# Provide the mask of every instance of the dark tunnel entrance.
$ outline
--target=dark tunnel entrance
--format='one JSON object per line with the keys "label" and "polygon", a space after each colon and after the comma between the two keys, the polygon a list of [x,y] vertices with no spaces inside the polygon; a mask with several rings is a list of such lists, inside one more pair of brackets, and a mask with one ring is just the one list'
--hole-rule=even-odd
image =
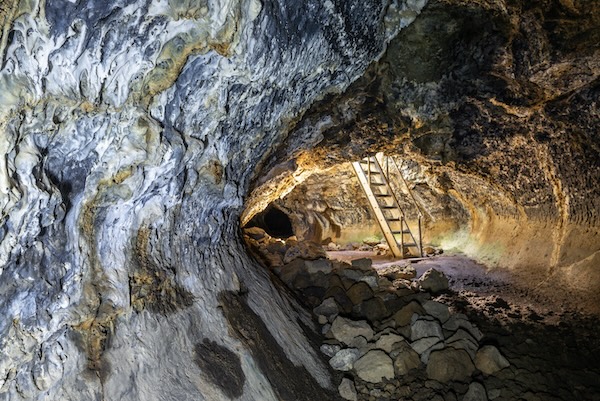
{"label": "dark tunnel entrance", "polygon": [[261,228],[272,237],[286,239],[294,235],[294,232],[292,224],[287,214],[278,208],[270,204],[265,210],[257,215],[249,222],[248,227],[256,226]]}

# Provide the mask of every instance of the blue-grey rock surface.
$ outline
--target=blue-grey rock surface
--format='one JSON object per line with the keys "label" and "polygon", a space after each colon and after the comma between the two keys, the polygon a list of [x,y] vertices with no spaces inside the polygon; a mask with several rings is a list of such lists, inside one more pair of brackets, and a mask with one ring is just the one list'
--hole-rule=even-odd
{"label": "blue-grey rock surface", "polygon": [[[291,124],[314,102],[331,93],[342,93],[384,50],[387,43],[420,12],[426,0],[386,1],[305,1],[216,0],[192,2],[176,0],[107,2],[52,0],[14,1],[0,6],[2,67],[0,80],[0,400],[118,400],[324,399],[336,388],[326,364],[310,344],[302,329],[313,325],[305,311],[275,289],[266,272],[247,256],[239,238],[239,218],[249,185],[262,161],[285,139]],[[265,356],[251,347],[272,348]],[[248,323],[252,333],[242,330]]]}

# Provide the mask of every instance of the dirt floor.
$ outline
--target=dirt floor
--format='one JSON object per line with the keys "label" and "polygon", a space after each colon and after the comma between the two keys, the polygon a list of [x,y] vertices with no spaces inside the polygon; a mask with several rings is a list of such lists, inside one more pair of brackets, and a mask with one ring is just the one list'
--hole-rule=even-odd
{"label": "dirt floor", "polygon": [[537,283],[528,283],[518,279],[514,273],[498,269],[491,270],[462,255],[443,255],[421,260],[394,260],[388,257],[376,255],[372,252],[341,251],[328,253],[328,258],[348,261],[364,257],[372,258],[375,269],[392,264],[410,264],[417,270],[417,278],[430,267],[444,272],[449,279],[450,291],[438,296],[437,300],[450,306],[453,311],[464,314],[481,329],[485,336],[482,342],[495,345],[510,360],[511,366],[501,371],[498,375],[482,378],[490,400],[528,400],[600,401],[600,317],[577,310],[577,306],[569,300],[569,294],[560,288],[558,283],[554,293],[536,291]]}

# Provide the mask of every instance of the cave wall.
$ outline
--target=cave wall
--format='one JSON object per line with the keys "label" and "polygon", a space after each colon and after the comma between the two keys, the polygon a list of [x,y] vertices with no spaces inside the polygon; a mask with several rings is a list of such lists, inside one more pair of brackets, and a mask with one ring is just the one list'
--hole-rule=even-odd
{"label": "cave wall", "polygon": [[[417,163],[438,179],[437,189],[461,204],[469,217],[458,225],[456,231],[440,239],[442,246],[453,246],[492,266],[509,267],[533,287],[551,292],[559,286],[574,294],[583,306],[598,310],[600,278],[600,229],[599,214],[600,150],[598,143],[600,128],[600,8],[597,2],[589,0],[574,1],[542,0],[531,2],[509,1],[471,1],[438,0],[429,2],[419,17],[391,43],[385,55],[343,94],[329,96],[306,113],[289,138],[267,162],[270,174],[257,183],[257,192],[268,193],[264,188],[280,188],[273,193],[289,193],[285,177],[296,177],[292,185],[312,169],[330,166],[380,151],[399,156]],[[302,133],[312,129],[314,139],[311,143]],[[277,184],[269,183],[276,176]]]}
{"label": "cave wall", "polygon": [[387,42],[415,18],[425,1],[388,2],[331,1],[313,2],[211,0],[202,2],[123,0],[113,2],[17,0],[0,6],[2,24],[0,89],[0,311],[0,400],[53,400],[124,399],[131,400],[330,399],[331,374],[307,339],[312,323],[296,303],[276,289],[265,271],[247,255],[239,236],[239,218],[250,182],[271,152],[286,139],[290,126],[312,103],[329,93],[342,93],[382,53]]}

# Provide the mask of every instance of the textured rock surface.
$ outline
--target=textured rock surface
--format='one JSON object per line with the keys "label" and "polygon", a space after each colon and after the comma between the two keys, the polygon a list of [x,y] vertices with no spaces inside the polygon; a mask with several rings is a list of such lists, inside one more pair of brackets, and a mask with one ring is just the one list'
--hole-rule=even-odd
{"label": "textured rock surface", "polygon": [[[240,243],[239,216],[243,222],[317,170],[363,156],[367,151],[384,150],[409,158],[417,193],[434,216],[451,216],[453,223],[440,241],[491,263],[522,267],[543,288],[562,280],[593,307],[598,307],[600,177],[598,53],[600,8],[597,1],[435,1],[391,43],[384,58],[370,66],[398,30],[412,22],[426,1],[391,2],[214,0],[205,2],[122,0],[113,2],[17,0],[1,4],[0,75],[0,390],[0,399],[207,399],[328,399],[336,391],[327,367],[304,334],[313,324],[299,305],[278,290]],[[340,212],[328,227],[346,218]],[[225,388],[222,371],[234,385]]]}
{"label": "textured rock surface", "polygon": [[363,380],[373,383],[381,382],[384,379],[390,379],[394,377],[394,369],[392,360],[385,352],[378,350],[371,350],[354,363],[354,368],[358,376]]}
{"label": "textured rock surface", "polygon": [[[310,328],[308,316],[289,299],[277,292],[266,273],[246,254],[237,232],[244,199],[259,164],[285,139],[291,125],[311,103],[329,93],[340,93],[363,73],[368,64],[381,54],[387,41],[413,20],[425,2],[400,2],[388,7],[382,2],[262,2],[255,0],[194,2],[129,0],[106,2],[45,0],[5,2],[0,8],[3,25],[0,47],[0,211],[0,399],[206,399],[215,400],[240,395],[240,399],[326,399],[335,390],[328,369],[308,341],[299,322]],[[234,389],[223,388],[219,371],[235,372]],[[308,132],[296,138],[310,142],[313,134]],[[245,299],[218,296],[240,292]],[[269,353],[259,350],[268,342]],[[286,374],[294,379],[284,386]],[[221,355],[227,365],[217,365]],[[251,325],[244,335],[243,323]],[[235,314],[245,313],[245,322]]]}

